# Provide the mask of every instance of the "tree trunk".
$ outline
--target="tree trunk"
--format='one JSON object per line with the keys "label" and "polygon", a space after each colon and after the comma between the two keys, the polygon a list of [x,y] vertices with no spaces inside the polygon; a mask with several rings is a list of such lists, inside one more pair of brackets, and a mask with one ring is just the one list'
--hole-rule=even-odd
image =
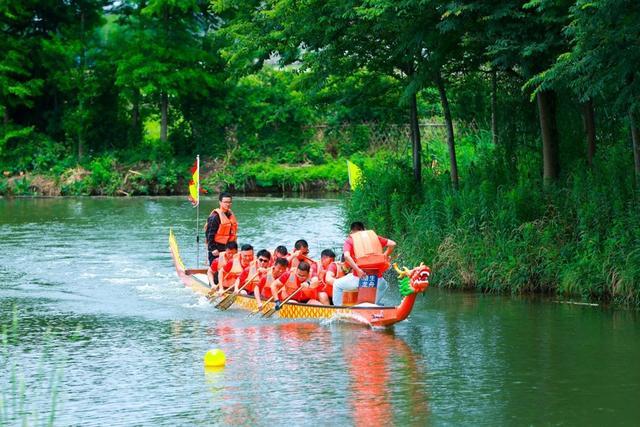
{"label": "tree trunk", "polygon": [[550,183],[559,179],[559,146],[557,125],[556,121],[555,98],[555,92],[549,90],[538,92],[536,96],[538,109],[543,147],[543,177],[545,183]]}
{"label": "tree trunk", "polygon": [[583,121],[585,132],[586,137],[587,155],[587,161],[590,168],[593,166],[593,159],[595,154],[596,148],[596,138],[595,117],[593,104],[592,100],[588,100],[588,101],[582,104],[582,111]]}
{"label": "tree trunk", "polygon": [[161,95],[161,133],[160,137],[162,142],[167,142],[167,124],[168,102],[168,95],[164,91]]}
{"label": "tree trunk", "polygon": [[459,185],[459,181],[455,148],[454,132],[451,113],[443,80],[439,69],[436,74],[436,83],[439,92],[442,108],[444,113],[447,132],[447,141],[449,149],[451,180],[454,189],[458,189]]}
{"label": "tree trunk", "polygon": [[632,142],[634,158],[634,165],[636,180],[637,184],[640,185],[640,131],[637,127],[637,124],[635,119],[635,115],[630,109],[629,113],[630,125],[632,138]]}
{"label": "tree trunk", "polygon": [[492,85],[491,96],[491,125],[492,141],[495,146],[498,142],[497,127],[497,73],[494,68],[491,73],[491,81]]}
{"label": "tree trunk", "polygon": [[133,89],[133,101],[131,121],[132,128],[136,131],[139,125],[140,113],[140,92],[138,88]]}
{"label": "tree trunk", "polygon": [[413,160],[413,170],[414,180],[418,186],[421,184],[421,155],[422,151],[418,116],[417,105],[417,95],[415,93],[411,95],[410,104],[410,126]]}
{"label": "tree trunk", "polygon": [[82,160],[83,155],[84,135],[84,101],[86,94],[85,79],[86,59],[85,36],[84,38],[85,28],[85,17],[84,12],[81,12],[80,19],[81,17],[81,55],[80,78],[79,110],[80,122],[78,126],[78,163]]}

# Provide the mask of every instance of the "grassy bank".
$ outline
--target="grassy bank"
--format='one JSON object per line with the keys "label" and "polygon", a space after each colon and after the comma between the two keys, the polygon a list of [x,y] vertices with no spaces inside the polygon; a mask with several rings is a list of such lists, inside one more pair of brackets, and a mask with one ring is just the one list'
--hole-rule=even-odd
{"label": "grassy bank", "polygon": [[348,205],[349,220],[364,220],[368,226],[397,241],[403,262],[410,266],[423,260],[433,267],[433,283],[438,286],[506,293],[545,293],[636,306],[640,306],[640,198],[635,188],[626,147],[601,148],[593,170],[578,161],[556,185],[544,187],[539,171],[540,159],[530,154],[516,153],[517,162],[507,162],[500,148],[481,140],[460,150],[461,187],[458,191],[452,190],[446,167],[446,154],[441,146],[433,156],[436,160],[434,169],[425,167],[422,189],[413,184],[410,160],[380,154],[375,168],[365,168],[365,185],[350,198]]}
{"label": "grassy bank", "polygon": [[[127,163],[119,160],[117,156],[111,155],[96,158],[81,164],[58,163],[45,170],[37,169],[30,172],[14,171],[5,171],[0,180],[0,195],[9,196],[17,195],[22,196],[89,196],[98,195],[117,196],[166,195],[187,194],[192,159]],[[328,191],[341,191],[347,187],[346,159],[338,159],[315,165],[309,164],[288,165],[278,164],[268,160],[237,165],[227,164],[204,157],[201,161],[201,184],[210,194],[224,189],[242,193]]]}

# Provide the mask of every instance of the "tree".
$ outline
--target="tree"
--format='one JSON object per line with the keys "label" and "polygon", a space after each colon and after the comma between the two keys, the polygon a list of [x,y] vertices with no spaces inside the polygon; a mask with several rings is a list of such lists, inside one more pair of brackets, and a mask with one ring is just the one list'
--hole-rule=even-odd
{"label": "tree", "polygon": [[40,95],[43,84],[43,79],[35,75],[33,56],[29,54],[38,48],[38,41],[29,37],[31,22],[33,16],[32,5],[25,2],[1,2],[0,7],[0,25],[4,34],[0,41],[0,50],[4,53],[0,59],[0,107],[4,125],[8,125],[16,119],[14,115],[17,109],[22,107],[31,108],[34,104],[34,98]]}
{"label": "tree", "polygon": [[[439,3],[435,1],[427,2],[426,6],[416,1],[393,2],[386,0],[362,1],[310,1],[303,5],[291,0],[275,0],[250,6],[252,12],[243,14],[242,23],[236,23],[236,28],[251,28],[250,33],[260,33],[262,45],[272,46],[272,50],[258,49],[260,44],[251,39],[246,45],[254,48],[241,48],[236,50],[243,52],[252,51],[261,53],[262,59],[273,51],[277,52],[282,63],[294,63],[298,61],[305,70],[311,70],[319,86],[333,75],[347,77],[360,70],[390,76],[402,83],[402,101],[407,108],[411,132],[414,179],[419,184],[421,180],[422,152],[416,96],[428,81],[438,86],[443,108],[448,123],[452,181],[454,186],[458,185],[458,177],[452,123],[446,94],[443,68],[455,51],[452,47],[458,42],[453,33],[443,38],[438,26],[440,19]],[[241,6],[232,2],[216,2],[229,9]]]}
{"label": "tree", "polygon": [[136,97],[141,96],[151,99],[154,104],[159,106],[161,125],[161,141],[167,141],[168,137],[170,103],[180,95],[188,93],[205,96],[219,83],[214,74],[210,72],[211,54],[204,50],[202,40],[206,35],[210,26],[214,24],[214,17],[208,13],[208,2],[196,0],[135,0],[122,5],[128,11],[123,14],[121,40],[125,40],[119,53],[117,61],[117,85],[130,92],[134,99],[132,115],[138,121],[136,108],[138,104]]}
{"label": "tree", "polygon": [[[636,176],[640,184],[640,133],[637,128],[640,111],[640,75],[637,65],[640,60],[640,51],[637,47],[637,41],[640,36],[640,4],[623,0],[605,0],[598,2],[579,0],[571,7],[569,16],[570,22],[565,32],[571,41],[571,46],[565,54],[559,56],[557,61],[534,80],[542,88],[555,84],[558,80],[566,82],[586,105],[585,122],[588,127],[593,119],[592,110],[589,106],[593,99],[601,98],[609,101],[617,111],[627,115],[631,131],[634,161]],[[589,137],[590,157],[595,149],[591,144],[595,139],[595,130],[591,130]]]}
{"label": "tree", "polygon": [[[567,40],[562,31],[568,22],[567,15],[572,2],[568,0],[532,0],[524,4],[519,0],[485,0],[477,2],[466,1],[461,9],[473,16],[478,24],[477,30],[471,33],[473,37],[480,40],[480,44],[484,44],[487,56],[493,67],[503,72],[517,76],[526,82],[545,69],[549,68],[559,54],[567,49]],[[540,87],[534,92],[538,111],[543,152],[543,176],[546,183],[556,181],[560,173],[559,150],[559,137],[556,116],[557,98],[553,87]]]}

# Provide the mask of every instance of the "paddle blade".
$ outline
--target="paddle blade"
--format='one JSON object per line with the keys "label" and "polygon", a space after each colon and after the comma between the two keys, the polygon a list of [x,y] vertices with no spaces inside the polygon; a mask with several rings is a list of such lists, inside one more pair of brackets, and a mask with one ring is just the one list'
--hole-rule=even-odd
{"label": "paddle blade", "polygon": [[275,312],[276,311],[275,307],[273,307],[262,314],[263,319],[264,318],[268,318],[272,316]]}
{"label": "paddle blade", "polygon": [[237,297],[237,295],[236,294],[232,294],[228,296],[220,303],[218,308],[222,310],[227,310],[235,301]]}
{"label": "paddle blade", "polygon": [[249,313],[247,317],[252,317],[262,311],[262,307]]}
{"label": "paddle blade", "polygon": [[227,295],[218,302],[215,306],[217,308],[224,309],[225,306],[228,302],[234,295],[235,294],[231,294]]}

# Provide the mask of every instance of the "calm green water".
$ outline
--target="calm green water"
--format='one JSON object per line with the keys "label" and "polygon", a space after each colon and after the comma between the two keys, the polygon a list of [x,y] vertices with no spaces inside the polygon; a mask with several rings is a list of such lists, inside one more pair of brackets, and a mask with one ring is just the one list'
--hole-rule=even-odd
{"label": "calm green water", "polygon": [[[54,425],[270,425],[286,423],[293,425],[635,425],[640,423],[640,321],[636,313],[524,299],[441,292],[432,288],[419,300],[409,320],[382,332],[342,323],[293,322],[274,319],[247,319],[245,311],[220,312],[182,286],[174,272],[167,246],[168,227],[174,227],[186,263],[195,264],[195,212],[183,198],[141,198],[137,199],[40,199],[0,200],[0,325],[9,331],[9,341],[0,344],[0,425],[20,424],[25,416],[31,426],[47,422],[54,407]],[[260,248],[283,243],[290,247],[297,238],[306,237],[315,256],[325,247],[341,246],[343,209],[340,200],[236,199],[233,205],[241,223],[241,240]],[[209,348],[221,348],[229,360],[224,370],[205,372],[201,358]],[[394,289],[386,297],[387,305],[400,301]],[[10,331],[15,306],[17,310],[17,335]],[[203,204],[203,218],[214,205],[211,199]]]}

